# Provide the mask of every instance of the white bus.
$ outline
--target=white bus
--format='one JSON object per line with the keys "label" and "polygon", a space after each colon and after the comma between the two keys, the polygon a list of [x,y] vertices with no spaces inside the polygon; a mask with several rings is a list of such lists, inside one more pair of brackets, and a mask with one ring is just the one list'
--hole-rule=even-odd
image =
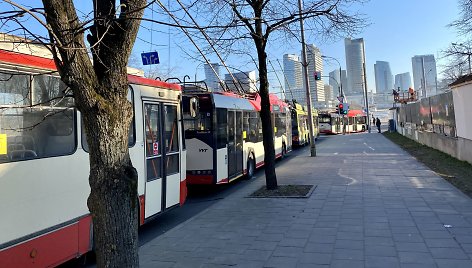
{"label": "white bus", "polygon": [[[52,59],[0,49],[0,259],[0,267],[46,267],[55,266],[84,254],[92,249],[92,221],[87,205],[87,200],[90,190],[88,181],[89,171],[89,157],[80,114],[74,107],[74,99],[66,94],[71,93],[56,74]],[[134,119],[130,127],[129,150],[132,162],[138,173],[139,224],[168,209],[183,204],[187,191],[185,178],[186,158],[180,102],[181,96],[180,86],[129,74],[129,100],[133,103]]]}
{"label": "white bus", "polygon": [[[192,184],[221,184],[228,183],[244,175],[252,177],[256,169],[264,164],[264,152],[261,120],[259,115],[260,107],[260,97],[256,94],[246,98],[236,94],[224,92],[211,92],[195,90],[191,91],[184,90],[183,104],[184,108],[185,134],[187,149],[187,183]],[[288,104],[280,100],[276,96],[271,94],[270,98],[272,115],[272,121],[274,128],[274,137],[275,153],[277,158],[281,157],[289,151],[292,147],[290,110]],[[198,110],[192,117],[189,107]]]}

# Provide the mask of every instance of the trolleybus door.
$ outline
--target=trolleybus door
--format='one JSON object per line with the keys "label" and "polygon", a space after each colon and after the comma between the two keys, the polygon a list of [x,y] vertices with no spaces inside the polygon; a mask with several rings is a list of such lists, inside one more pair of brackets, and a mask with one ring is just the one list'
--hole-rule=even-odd
{"label": "trolleybus door", "polygon": [[159,103],[144,102],[144,121],[145,143],[146,171],[145,206],[145,217],[153,215],[179,202],[180,185],[179,164],[179,147],[177,117],[177,107],[173,105],[166,105]]}
{"label": "trolleybus door", "polygon": [[240,174],[241,174],[243,166],[242,162],[243,160],[243,146],[242,127],[243,123],[242,120],[242,112],[228,111],[228,165],[228,179],[232,178]]}
{"label": "trolleybus door", "polygon": [[236,169],[238,173],[242,173],[243,169],[243,112],[239,111],[237,112],[236,113],[236,126],[235,145],[236,143],[235,151]]}
{"label": "trolleybus door", "polygon": [[228,121],[227,119],[228,129],[228,142],[227,146],[228,150],[228,179],[233,177],[237,173],[236,160],[236,141],[235,137],[236,125],[235,111],[228,111],[227,116],[228,114]]}

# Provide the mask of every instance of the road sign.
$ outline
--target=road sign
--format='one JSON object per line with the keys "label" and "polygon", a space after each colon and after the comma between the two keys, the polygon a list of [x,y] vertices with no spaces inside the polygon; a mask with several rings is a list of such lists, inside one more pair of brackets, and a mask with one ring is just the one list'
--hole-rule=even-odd
{"label": "road sign", "polygon": [[159,64],[159,59],[158,52],[149,52],[145,53],[141,53],[142,61],[143,65],[146,65]]}

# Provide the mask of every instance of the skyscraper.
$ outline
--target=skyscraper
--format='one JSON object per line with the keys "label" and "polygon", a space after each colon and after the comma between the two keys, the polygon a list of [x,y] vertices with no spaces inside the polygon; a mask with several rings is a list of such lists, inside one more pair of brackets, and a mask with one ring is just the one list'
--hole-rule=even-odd
{"label": "skyscraper", "polygon": [[364,46],[364,42],[363,38],[354,39],[346,38],[345,41],[346,70],[347,70],[347,87],[343,89],[344,93],[348,95],[363,94],[364,90],[364,73],[365,63]]}
{"label": "skyscraper", "polygon": [[340,95],[340,87],[344,88],[343,89],[343,92],[347,87],[347,79],[346,70],[342,70],[341,73],[341,80],[339,77],[339,69],[336,69],[329,73],[329,86],[330,84],[333,88],[334,93],[336,96]]}
{"label": "skyscraper", "polygon": [[325,84],[324,87],[325,100],[327,101],[332,100],[335,98],[334,90],[332,85]]}
{"label": "skyscraper", "polygon": [[315,107],[316,102],[324,102],[325,100],[324,88],[324,84],[322,80],[315,80],[315,72],[320,72],[323,76],[323,64],[320,50],[313,44],[306,46],[307,52],[307,59],[308,67],[307,65],[308,73],[308,77],[311,94],[312,102]]}
{"label": "skyscraper", "polygon": [[248,72],[244,72],[232,73],[233,77],[237,80],[233,82],[233,79],[230,74],[225,74],[225,82],[229,89],[235,92],[236,92],[242,89],[245,92],[252,93],[250,92],[255,92],[257,91],[257,87],[256,82],[257,82],[256,73],[255,71],[252,71]]}
{"label": "skyscraper", "polygon": [[290,54],[284,54],[283,57],[283,62],[285,81],[285,90],[287,95],[296,100],[300,103],[306,104],[306,92],[304,91],[303,84],[302,65],[300,59],[298,55]]}
{"label": "skyscraper", "polygon": [[418,92],[419,97],[422,98],[434,95],[436,95],[436,86],[437,78],[436,63],[434,55],[417,55],[412,58],[412,63],[413,77],[414,87]]}
{"label": "skyscraper", "polygon": [[408,91],[408,90],[411,86],[412,88],[411,77],[409,72],[405,72],[407,73],[403,73],[395,75],[395,83],[394,88],[396,89],[400,88],[401,91]]}
{"label": "skyscraper", "polygon": [[384,93],[391,92],[393,88],[393,78],[389,63],[385,61],[377,61],[374,65],[375,77],[376,93]]}
{"label": "skyscraper", "polygon": [[205,82],[209,88],[215,91],[219,91],[221,88],[219,77],[221,78],[220,71],[220,65],[217,63],[211,63],[212,68],[213,66],[214,72],[212,69],[209,64],[204,64],[205,80]]}

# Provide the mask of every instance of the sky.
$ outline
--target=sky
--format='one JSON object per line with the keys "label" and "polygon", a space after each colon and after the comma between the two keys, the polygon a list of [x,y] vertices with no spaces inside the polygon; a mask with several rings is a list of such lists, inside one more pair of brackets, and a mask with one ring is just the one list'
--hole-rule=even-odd
{"label": "sky", "polygon": [[[375,87],[374,68],[375,61],[389,61],[393,75],[405,72],[412,74],[411,58],[415,55],[431,54],[435,55],[438,67],[438,78],[440,79],[441,63],[445,62],[441,57],[441,53],[451,42],[458,42],[460,38],[454,29],[446,26],[459,16],[457,0],[434,1],[428,0],[372,0],[356,8],[359,12],[365,14],[370,25],[365,28],[362,32],[353,38],[364,38],[367,70],[368,89],[373,91]],[[197,62],[189,61],[186,53],[181,51],[180,47],[187,47],[192,45],[183,43],[182,38],[174,38],[180,34],[171,29],[170,51],[168,46],[169,38],[165,31],[158,33],[154,33],[153,42],[154,46],[138,40],[134,51],[154,49],[159,51],[162,64],[159,68],[166,68],[170,65],[176,76],[181,77],[186,74],[193,78],[204,79],[203,66]],[[322,42],[316,39],[313,34],[307,33],[305,42],[314,44],[320,48],[322,54],[338,59],[345,70],[344,39],[331,42]],[[281,62],[283,54],[300,54],[301,44],[294,41],[290,44],[269,46],[268,57],[273,62],[275,70],[284,84],[282,73],[276,62],[278,58]],[[271,66],[269,66],[269,77],[272,90],[279,91],[280,85]],[[339,66],[337,62],[332,60],[324,62],[324,76]],[[230,59],[227,64],[243,68],[240,63]],[[256,68],[247,66],[249,71]],[[150,31],[142,31],[141,35]],[[213,57],[213,63],[217,59]],[[180,62],[185,62],[184,66]]]}
{"label": "sky", "polygon": [[[434,54],[437,60],[439,72],[441,68],[440,52],[453,42],[461,42],[454,29],[446,26],[459,16],[457,0],[372,0],[355,8],[366,16],[370,25],[357,35],[351,38],[364,38],[367,70],[368,90],[375,88],[374,70],[374,64],[376,60],[389,62],[393,75],[405,72],[411,72],[411,58],[415,55]],[[181,78],[185,75],[199,79],[204,79],[203,66],[199,61],[189,60],[188,51],[194,49],[188,40],[180,30],[143,22],[133,52],[137,66],[149,71],[154,68],[163,72],[171,71],[171,76]],[[294,40],[290,43],[284,42],[284,44],[274,43],[268,48],[268,57],[274,64],[274,69],[269,65],[269,72],[270,85],[278,91],[280,86],[274,73],[278,72],[279,78],[283,79],[282,73],[276,62],[278,58],[281,62],[283,54],[300,54],[301,44]],[[320,48],[322,54],[338,59],[345,70],[344,39],[327,42],[321,42],[311,33],[306,33],[307,43],[312,43]],[[140,52],[158,51],[161,63],[152,67],[140,65]],[[237,58],[230,58],[226,63],[248,71],[256,68]],[[77,7],[84,14],[89,14],[92,1],[75,0]],[[338,68],[338,63],[334,61],[325,62],[323,75],[327,75],[331,71]],[[158,20],[169,21],[160,14],[147,9],[145,17]],[[19,0],[26,5],[31,5],[31,1]],[[7,5],[2,1],[0,7],[3,11]],[[216,57],[211,57],[212,62],[216,62]]]}

